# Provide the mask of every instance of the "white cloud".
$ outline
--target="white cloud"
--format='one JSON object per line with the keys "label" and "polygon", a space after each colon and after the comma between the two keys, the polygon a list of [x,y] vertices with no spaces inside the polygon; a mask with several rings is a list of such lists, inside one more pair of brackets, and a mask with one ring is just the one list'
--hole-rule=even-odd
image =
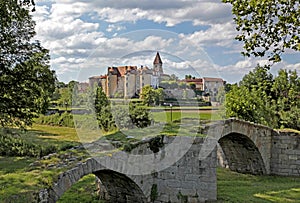
{"label": "white cloud", "polygon": [[105,30],[108,32],[112,32],[124,30],[127,28],[124,26],[112,24],[111,24],[107,26],[109,27]]}
{"label": "white cloud", "polygon": [[147,0],[147,2],[151,2],[151,6],[146,5],[145,1],[139,3],[134,5],[122,2],[118,2],[117,6],[111,3],[111,2],[103,4],[103,2],[93,3],[95,10],[98,14],[100,19],[109,22],[114,23],[127,21],[128,22],[135,22],[138,20],[144,19],[151,20],[158,23],[166,23],[167,26],[173,26],[182,22],[188,21],[192,21],[196,25],[202,24],[206,24],[225,23],[231,20],[230,7],[227,5],[220,2],[216,3],[216,2],[187,1],[172,1],[172,3],[166,3],[166,1],[153,2]]}
{"label": "white cloud", "polygon": [[180,38],[181,36],[186,43],[185,37],[189,42],[192,42],[198,45],[211,46],[216,46],[229,47],[233,46],[234,41],[233,40],[233,39],[237,33],[236,32],[233,23],[229,22],[228,23],[222,24],[216,24],[212,25],[209,29],[205,30],[197,31],[192,34],[186,35],[186,36],[182,34],[181,33]]}

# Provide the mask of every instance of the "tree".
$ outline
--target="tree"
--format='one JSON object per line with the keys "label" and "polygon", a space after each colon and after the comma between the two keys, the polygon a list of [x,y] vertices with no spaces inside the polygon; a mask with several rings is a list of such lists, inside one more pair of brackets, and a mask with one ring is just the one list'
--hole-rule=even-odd
{"label": "tree", "polygon": [[155,103],[155,96],[156,96],[153,88],[149,85],[145,85],[142,89],[142,93],[140,95],[140,99],[144,100],[143,101],[143,104],[146,105],[151,106],[149,105],[154,105]]}
{"label": "tree", "polygon": [[154,105],[158,105],[163,101],[165,96],[164,92],[162,88],[155,89],[150,86],[151,85],[147,85],[142,88],[142,92],[140,96],[140,97],[143,101],[143,104],[149,106]]}
{"label": "tree", "polygon": [[98,121],[99,126],[103,131],[108,132],[113,130],[116,129],[116,125],[115,124],[110,106],[110,102],[106,96],[102,89],[102,87],[97,87],[96,91],[95,102],[94,104],[96,117]]}
{"label": "tree", "polygon": [[278,127],[285,127],[297,129],[300,129],[300,79],[297,75],[296,71],[292,71],[280,70],[277,77],[275,78],[272,86],[273,98],[274,108],[276,112],[278,119]]}
{"label": "tree", "polygon": [[223,0],[223,2],[232,4],[232,11],[236,25],[236,29],[241,33],[236,36],[236,39],[244,43],[244,51],[241,53],[246,56],[254,55],[256,57],[264,57],[266,54],[270,61],[279,62],[281,59],[280,55],[287,49],[292,49],[298,51],[300,50],[300,40],[299,33],[300,21],[299,0],[290,0],[286,1],[278,0]]}
{"label": "tree", "polygon": [[151,123],[151,119],[149,113],[149,109],[146,108],[148,107],[138,105],[136,104],[130,103],[129,108],[130,117],[133,124],[139,128],[143,128],[149,126]]}
{"label": "tree", "polygon": [[269,73],[267,67],[257,67],[244,77],[240,83],[240,86],[234,85],[226,95],[226,101],[225,103],[227,116],[232,117],[237,117],[246,120],[267,125],[274,128],[287,128],[300,129],[300,79],[298,76],[296,71],[292,71],[280,70],[277,77],[273,77],[273,75]]}
{"label": "tree", "polygon": [[22,0],[18,1],[9,0],[0,2],[0,15],[1,19],[0,24],[0,126],[22,126],[31,124],[33,118],[46,111],[49,103],[50,97],[55,88],[55,81],[56,79],[54,71],[50,70],[49,62],[50,58],[48,50],[42,47],[38,41],[31,41],[35,34],[34,28],[35,24],[31,17],[29,9],[34,5],[33,1]]}

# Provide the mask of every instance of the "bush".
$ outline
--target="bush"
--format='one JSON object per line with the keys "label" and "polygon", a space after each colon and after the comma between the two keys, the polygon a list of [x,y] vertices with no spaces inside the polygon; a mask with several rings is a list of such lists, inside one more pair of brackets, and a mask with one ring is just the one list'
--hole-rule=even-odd
{"label": "bush", "polygon": [[12,134],[8,133],[4,130],[3,129],[1,133],[0,131],[0,147],[1,145],[0,151],[0,155],[3,156],[22,156],[37,157],[41,157],[57,151],[57,148],[54,146],[48,146],[44,147],[34,144],[28,142],[24,140],[20,137],[16,137]]}
{"label": "bush", "polygon": [[150,125],[152,120],[151,119],[149,113],[149,109],[148,109],[144,106],[136,105],[132,104],[131,103],[129,107],[130,117],[131,119],[133,124],[138,127],[141,128],[142,128],[146,127]]}
{"label": "bush", "polygon": [[112,111],[113,116],[116,126],[120,129],[129,129],[133,128],[133,124],[128,110],[126,108],[122,107],[115,107]]}
{"label": "bush", "polygon": [[74,123],[73,116],[71,113],[66,112],[60,115],[58,113],[46,116],[47,115],[41,115],[39,118],[35,119],[35,123],[39,124],[50,125],[60,126],[69,127],[74,127]]}

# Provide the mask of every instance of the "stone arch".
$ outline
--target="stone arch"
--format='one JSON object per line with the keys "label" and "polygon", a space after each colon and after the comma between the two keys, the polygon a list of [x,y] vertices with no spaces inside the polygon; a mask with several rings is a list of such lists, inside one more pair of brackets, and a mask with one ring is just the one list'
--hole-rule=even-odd
{"label": "stone arch", "polygon": [[89,174],[94,174],[101,181],[101,185],[107,193],[107,201],[110,202],[146,202],[146,198],[140,187],[136,184],[132,178],[125,175],[112,170],[107,169],[94,159],[90,158],[85,162],[76,164],[77,166],[64,172],[59,175],[57,179],[50,188],[40,190],[39,195],[39,202],[44,202],[55,203],[63,194],[83,177]]}
{"label": "stone arch", "polygon": [[127,176],[123,174],[111,170],[105,169],[104,170],[100,170],[93,173],[98,177],[99,181],[100,179],[100,184],[99,188],[101,192],[100,192],[102,197],[104,197],[107,202],[116,203],[114,202],[123,203],[137,203],[137,202],[141,203],[146,202],[146,198],[144,194],[138,185],[131,179]]}
{"label": "stone arch", "polygon": [[231,170],[243,173],[249,173],[258,175],[261,174],[265,174],[266,170],[264,162],[261,154],[259,150],[255,144],[250,138],[245,135],[237,133],[230,133],[220,138],[218,141],[225,155],[228,165]]}

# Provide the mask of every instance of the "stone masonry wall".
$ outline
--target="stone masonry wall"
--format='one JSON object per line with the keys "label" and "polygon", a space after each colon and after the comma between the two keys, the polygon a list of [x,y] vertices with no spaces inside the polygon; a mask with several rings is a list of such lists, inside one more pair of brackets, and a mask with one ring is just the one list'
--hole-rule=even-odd
{"label": "stone masonry wall", "polygon": [[[216,201],[217,192],[216,183],[216,170],[217,162],[216,147],[208,152],[204,159],[199,160],[199,153],[207,153],[203,150],[201,150],[204,139],[197,137],[191,142],[193,142],[186,154],[175,163],[161,171],[154,171],[150,175],[134,176],[130,176],[142,189],[147,199],[147,202],[164,203],[170,202],[174,203],[189,202],[205,202]],[[168,144],[172,143],[172,137],[164,136],[164,143]],[[178,153],[176,147],[174,147],[174,152],[170,152],[175,156]],[[156,156],[158,160],[162,157]],[[143,150],[144,154],[148,150]],[[162,152],[165,149],[161,148]]]}
{"label": "stone masonry wall", "polygon": [[272,139],[271,172],[272,174],[279,175],[300,176],[300,135],[299,133],[291,132],[277,132],[272,135]]}

